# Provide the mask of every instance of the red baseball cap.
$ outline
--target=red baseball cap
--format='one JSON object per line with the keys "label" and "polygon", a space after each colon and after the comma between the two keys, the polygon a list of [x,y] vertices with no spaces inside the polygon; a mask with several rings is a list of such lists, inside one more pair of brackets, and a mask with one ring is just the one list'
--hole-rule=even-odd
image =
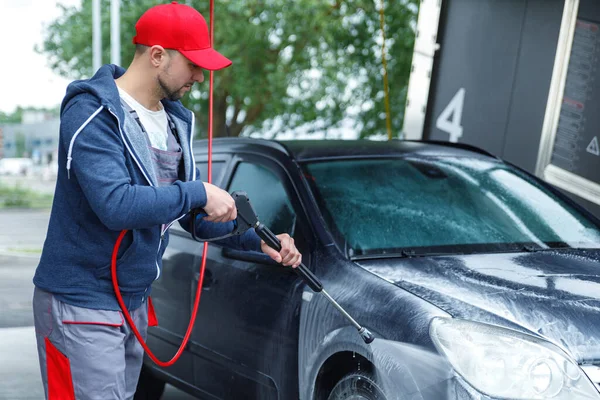
{"label": "red baseball cap", "polygon": [[219,70],[229,66],[233,63],[211,47],[207,24],[203,16],[193,8],[174,1],[170,4],[158,5],[150,8],[140,17],[136,24],[136,35],[133,39],[133,43],[149,46],[159,45],[167,49],[177,50],[184,56],[195,64],[207,70]]}

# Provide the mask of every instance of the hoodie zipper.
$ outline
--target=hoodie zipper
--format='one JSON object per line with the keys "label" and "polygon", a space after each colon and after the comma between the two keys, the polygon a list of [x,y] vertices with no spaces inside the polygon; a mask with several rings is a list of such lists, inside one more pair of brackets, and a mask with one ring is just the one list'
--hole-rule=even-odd
{"label": "hoodie zipper", "polygon": [[192,111],[191,113],[192,119],[191,128],[191,132],[189,140],[190,150],[192,175],[192,181],[196,181],[196,166],[193,149],[193,136],[195,121],[195,115]]}
{"label": "hoodie zipper", "polygon": [[[117,121],[119,132],[121,136],[122,140],[128,151],[131,155],[140,170],[150,186],[154,186],[142,167],[141,164],[138,160],[133,151],[129,146],[125,138],[122,130],[120,121],[116,114],[107,106],[108,111],[114,116]],[[159,238],[159,242],[156,254],[158,257],[164,236],[164,232],[161,228],[161,234]],[[157,259],[155,263],[157,271],[156,280],[160,277],[161,272]]]}
{"label": "hoodie zipper", "polygon": [[[191,116],[192,116],[191,131],[189,141],[190,153],[191,159],[192,181],[196,180],[196,171],[194,154],[193,149],[193,137],[192,139],[194,129],[195,121],[195,116],[192,111]],[[169,228],[176,222],[183,218],[187,213],[182,215],[176,219],[165,225],[165,227],[161,232],[161,239],[164,239],[164,235]]]}

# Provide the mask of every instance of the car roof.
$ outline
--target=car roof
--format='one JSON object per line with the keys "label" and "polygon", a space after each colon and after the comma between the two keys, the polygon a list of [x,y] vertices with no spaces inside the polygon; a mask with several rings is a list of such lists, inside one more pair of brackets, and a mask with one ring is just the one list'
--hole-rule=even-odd
{"label": "car roof", "polygon": [[[236,152],[277,153],[293,158],[300,162],[344,158],[409,155],[422,156],[460,156],[474,158],[495,158],[492,154],[471,145],[438,141],[420,141],[392,139],[388,141],[368,140],[292,140],[280,141],[240,137],[236,138],[214,138],[215,151],[223,150]],[[202,152],[206,152],[206,139],[198,142],[195,148]]]}

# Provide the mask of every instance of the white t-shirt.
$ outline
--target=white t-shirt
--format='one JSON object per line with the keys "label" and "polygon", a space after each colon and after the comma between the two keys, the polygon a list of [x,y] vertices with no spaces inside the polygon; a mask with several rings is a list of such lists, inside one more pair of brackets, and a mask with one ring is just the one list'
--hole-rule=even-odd
{"label": "white t-shirt", "polygon": [[138,102],[124,90],[117,86],[118,88],[121,99],[129,105],[137,114],[148,136],[152,147],[157,149],[167,151],[168,125],[167,115],[161,103],[161,110],[157,111],[153,111],[146,108]]}

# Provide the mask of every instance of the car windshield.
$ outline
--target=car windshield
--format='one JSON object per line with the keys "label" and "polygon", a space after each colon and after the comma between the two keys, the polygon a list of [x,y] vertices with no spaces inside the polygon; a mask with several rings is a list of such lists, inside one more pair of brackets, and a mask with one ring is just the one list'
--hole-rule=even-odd
{"label": "car windshield", "polygon": [[499,161],[461,157],[398,158],[356,159],[310,162],[303,165],[304,171],[328,226],[341,247],[349,256],[459,254],[506,251],[534,251],[555,248],[600,248],[600,229],[596,224],[522,172]]}

